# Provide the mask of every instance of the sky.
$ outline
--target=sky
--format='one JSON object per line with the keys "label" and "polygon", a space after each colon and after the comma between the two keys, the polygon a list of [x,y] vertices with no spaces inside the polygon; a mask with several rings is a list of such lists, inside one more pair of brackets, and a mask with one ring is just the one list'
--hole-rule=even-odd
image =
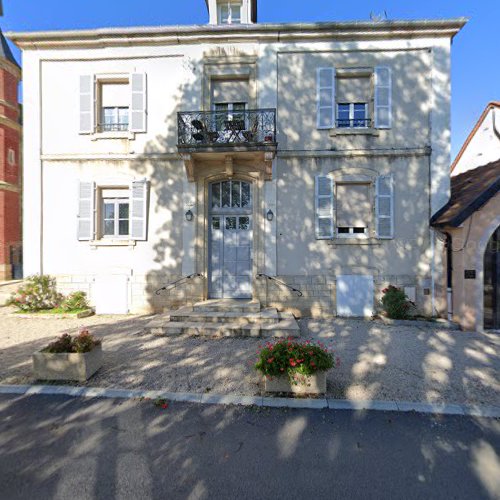
{"label": "sky", "polygon": [[[500,99],[500,76],[498,22],[500,15],[500,0],[352,0],[348,1],[326,0],[259,0],[259,22],[276,22],[369,20],[372,12],[376,14],[386,12],[388,19],[408,19],[466,17],[470,20],[465,27],[454,39],[452,50],[452,158],[455,156],[488,102]],[[7,0],[3,0],[4,16],[0,21],[2,31],[24,31],[129,26],[184,24],[205,24],[208,18],[204,0]],[[19,51],[15,50],[16,58],[21,61]]]}

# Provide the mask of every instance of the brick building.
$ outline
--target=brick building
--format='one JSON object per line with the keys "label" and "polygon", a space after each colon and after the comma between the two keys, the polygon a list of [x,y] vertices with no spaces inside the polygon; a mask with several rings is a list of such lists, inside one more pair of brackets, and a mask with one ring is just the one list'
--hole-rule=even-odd
{"label": "brick building", "polygon": [[21,133],[20,106],[18,100],[18,88],[21,77],[21,69],[14,57],[3,35],[0,30],[0,280],[20,277],[21,234]]}

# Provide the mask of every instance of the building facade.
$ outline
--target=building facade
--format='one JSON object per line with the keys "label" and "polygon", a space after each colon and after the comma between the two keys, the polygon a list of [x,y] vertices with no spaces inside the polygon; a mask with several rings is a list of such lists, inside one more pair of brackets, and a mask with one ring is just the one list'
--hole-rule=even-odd
{"label": "building facade", "polygon": [[7,280],[21,277],[21,154],[21,139],[22,129],[20,119],[20,108],[18,100],[18,88],[21,77],[21,70],[12,53],[2,32],[0,30],[0,280]]}
{"label": "building facade", "polygon": [[[383,288],[391,283],[402,286],[425,314],[445,312],[445,285],[439,240],[428,221],[448,200],[450,152],[450,42],[466,20],[295,24],[258,24],[256,1],[220,2],[209,0],[209,24],[202,26],[108,29],[101,30],[9,34],[23,52],[25,131],[25,272],[56,275],[62,291],[86,290],[99,312],[127,312],[156,311],[210,298],[252,298],[266,305],[300,314],[360,316],[373,314]],[[156,295],[157,289],[188,276],[178,286]]]}

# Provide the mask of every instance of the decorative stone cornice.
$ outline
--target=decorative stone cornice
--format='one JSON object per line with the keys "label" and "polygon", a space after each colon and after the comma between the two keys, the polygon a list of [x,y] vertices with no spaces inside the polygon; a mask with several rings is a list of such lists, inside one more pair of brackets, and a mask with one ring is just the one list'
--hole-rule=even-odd
{"label": "decorative stone cornice", "polygon": [[323,41],[374,40],[402,38],[440,37],[453,38],[467,22],[466,18],[442,20],[385,21],[379,22],[335,22],[313,23],[260,24],[238,25],[204,25],[116,28],[107,28],[88,30],[51,31],[39,32],[10,32],[5,34],[19,47],[25,49],[89,47],[93,48],[119,46],[196,44],[200,43],[273,42]]}

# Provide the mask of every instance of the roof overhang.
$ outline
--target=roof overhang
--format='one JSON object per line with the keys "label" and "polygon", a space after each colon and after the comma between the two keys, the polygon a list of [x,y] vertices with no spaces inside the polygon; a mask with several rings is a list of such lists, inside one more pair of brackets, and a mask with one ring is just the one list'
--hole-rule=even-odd
{"label": "roof overhang", "polygon": [[339,22],[230,25],[208,25],[108,28],[85,30],[48,31],[34,32],[10,32],[5,34],[21,49],[102,47],[132,45],[165,44],[187,44],[213,42],[270,42],[324,40],[354,41],[399,38],[453,38],[467,22],[466,17],[457,19],[366,22]]}
{"label": "roof overhang", "polygon": [[485,191],[462,210],[455,217],[448,219],[442,217],[446,212],[449,206],[447,205],[437,212],[431,219],[431,225],[437,228],[454,227],[458,227],[469,218],[472,214],[480,209],[500,191],[500,179],[488,187]]}

